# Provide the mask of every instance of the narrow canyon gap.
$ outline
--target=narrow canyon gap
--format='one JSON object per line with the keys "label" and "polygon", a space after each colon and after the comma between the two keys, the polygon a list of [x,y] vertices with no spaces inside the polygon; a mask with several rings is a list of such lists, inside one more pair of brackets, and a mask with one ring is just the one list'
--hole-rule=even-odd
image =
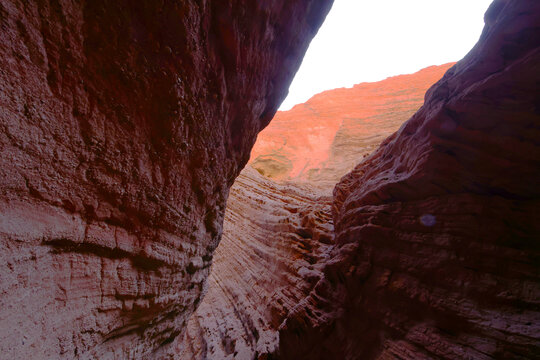
{"label": "narrow canyon gap", "polygon": [[207,294],[189,320],[185,340],[179,344],[178,352],[183,359],[251,359],[266,356],[279,356],[279,328],[282,323],[321,279],[323,266],[328,260],[333,240],[333,224],[331,211],[332,191],[339,179],[353,169],[359,159],[367,156],[422,106],[426,90],[443,76],[453,63],[424,69],[414,74],[397,76],[379,82],[359,84],[349,89],[337,89],[324,92],[286,112],[278,112],[268,127],[259,134],[248,165],[242,172],[231,189],[225,214],[223,238],[215,254],[210,274]]}
{"label": "narrow canyon gap", "polygon": [[[533,1],[495,1],[486,12],[484,33],[472,51],[459,63],[425,69],[419,73],[322,93],[284,113],[279,113],[260,135],[252,153],[251,162],[233,185],[226,214],[224,238],[217,252],[207,297],[190,319],[186,336],[178,351],[186,358],[203,359],[435,359],[528,359],[540,357],[540,264],[539,247],[540,199],[539,94],[540,7]],[[326,194],[339,181],[332,198]]]}
{"label": "narrow canyon gap", "polygon": [[[247,161],[256,136],[273,116],[309,42],[331,6],[331,0],[267,1],[93,1],[41,0],[34,2],[8,0],[0,2],[0,267],[0,349],[6,358],[183,359],[187,358],[376,359],[527,359],[540,357],[540,262],[538,237],[540,233],[540,116],[539,112],[540,4],[533,0],[495,0],[485,15],[486,27],[476,47],[427,91],[423,107],[415,114],[405,106],[398,111],[411,119],[377,131],[377,138],[366,138],[362,121],[348,119],[321,143],[331,150],[327,160],[315,154],[311,164],[287,157],[298,152],[298,144],[267,157],[257,155],[230,188]],[[233,246],[217,248],[215,263],[222,271],[210,277],[210,290],[203,300],[209,270],[220,239],[229,187],[231,191],[224,241]],[[277,183],[260,174],[301,179],[301,184]],[[321,190],[350,168],[331,193]],[[344,159],[337,168],[328,159]]]}
{"label": "narrow canyon gap", "polygon": [[188,318],[201,301],[213,253],[220,240],[224,209],[230,186],[247,161],[257,133],[270,121],[279,105],[309,43],[332,5],[332,0],[257,1],[253,0],[213,1],[129,1],[7,0],[0,2],[0,351],[5,358],[170,358],[171,343],[184,332]]}

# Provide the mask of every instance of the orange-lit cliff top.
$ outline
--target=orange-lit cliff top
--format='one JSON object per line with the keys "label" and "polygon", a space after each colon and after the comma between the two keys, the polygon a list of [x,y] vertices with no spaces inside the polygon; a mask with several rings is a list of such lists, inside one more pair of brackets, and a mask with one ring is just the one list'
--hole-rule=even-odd
{"label": "orange-lit cliff top", "polygon": [[305,103],[294,106],[291,110],[278,112],[268,127],[260,133],[251,154],[250,162],[260,172],[269,177],[280,180],[291,179],[335,182],[360,161],[363,155],[370,152],[386,137],[399,128],[423,103],[425,91],[440,79],[443,75],[455,63],[449,63],[444,65],[428,67],[413,74],[394,76],[378,82],[356,84],[353,88],[342,88],[326,91],[314,96]]}

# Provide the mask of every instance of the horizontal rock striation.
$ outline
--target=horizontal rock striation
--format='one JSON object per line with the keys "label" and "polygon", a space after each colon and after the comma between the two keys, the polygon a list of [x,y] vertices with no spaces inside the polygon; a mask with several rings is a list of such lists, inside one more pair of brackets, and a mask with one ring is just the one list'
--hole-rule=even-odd
{"label": "horizontal rock striation", "polygon": [[[427,68],[415,74],[398,76],[380,82],[356,85],[353,89],[337,89],[317,95],[306,104],[298,105],[292,111],[278,113],[269,126],[259,135],[252,154],[252,164],[258,168],[256,172],[250,165],[244,169],[231,189],[225,216],[223,238],[215,254],[208,284],[208,292],[189,321],[187,334],[178,345],[179,359],[262,359],[279,354],[278,328],[291,310],[307,296],[321,276],[320,267],[326,262],[333,235],[333,229],[330,211],[331,191],[337,180],[365,154],[377,146],[421,106],[425,90],[443,75],[452,64]],[[289,181],[271,172],[272,164],[265,160],[277,161],[275,150],[291,161],[302,161],[303,171]],[[316,170],[313,160],[324,152],[327,160]],[[325,147],[317,141],[327,137],[329,146]]]}
{"label": "horizontal rock striation", "polygon": [[478,43],[467,56],[448,71],[443,78],[427,92],[425,105],[377,150],[340,181],[334,191],[333,213],[336,244],[324,269],[324,277],[298,308],[288,316],[280,331],[280,350],[283,359],[528,359],[540,357],[540,146],[540,88],[540,3],[533,1],[509,1],[495,0],[485,15],[486,26]]}
{"label": "horizontal rock striation", "polygon": [[264,175],[277,180],[291,179],[327,188],[333,188],[340,178],[353,169],[361,159],[376,149],[382,141],[393,133],[422,106],[426,90],[443,76],[454,63],[437,66],[431,66],[413,74],[396,76],[378,82],[358,84],[351,88],[343,88],[326,91],[314,96],[304,104],[297,105],[291,110],[277,113],[270,125],[261,132],[251,154],[250,164]]}
{"label": "horizontal rock striation", "polygon": [[174,338],[182,334],[189,316],[200,302],[213,253],[220,239],[225,205],[230,186],[247,161],[257,133],[271,120],[310,41],[330,8],[332,0],[254,1],[126,1],[7,0],[0,3],[0,350],[3,358],[100,358],[163,358]]}
{"label": "horizontal rock striation", "polygon": [[[297,307],[298,303],[307,296],[321,276],[320,267],[326,262],[332,241],[333,231],[330,209],[332,187],[348,166],[362,157],[363,153],[376,146],[400,125],[405,112],[412,112],[420,106],[423,96],[419,89],[427,89],[429,81],[435,82],[451,64],[438,67],[431,67],[414,74],[395,77],[381,82],[358,85],[353,89],[338,89],[315,96],[309,103],[294,108],[315,107],[314,100],[322,97],[325,101],[317,101],[317,110],[326,112],[325,117],[314,117],[312,112],[305,116],[296,117],[297,111],[279,113],[268,128],[259,135],[253,152],[262,149],[271,150],[275,138],[283,139],[289,157],[313,156],[314,142],[301,148],[300,143],[308,139],[329,136],[335,139],[325,162],[326,182],[312,176],[286,181],[260,176],[267,167],[256,159],[257,171],[249,166],[244,169],[231,189],[225,217],[223,238],[215,254],[208,285],[208,292],[188,323],[188,331],[178,349],[181,359],[248,359],[278,356],[278,328],[291,310]],[[340,124],[339,135],[330,131],[330,120]],[[334,151],[341,146],[349,150]],[[392,106],[400,111],[388,111]]]}
{"label": "horizontal rock striation", "polygon": [[331,197],[327,195],[320,196],[316,189],[295,184],[280,184],[263,177],[248,165],[242,172],[231,189],[225,216],[223,238],[215,253],[211,272],[208,283],[208,291],[201,304],[188,322],[186,336],[178,349],[179,359],[267,359],[276,355],[278,343],[278,328],[287,314],[310,292],[321,276],[320,268],[332,241]]}

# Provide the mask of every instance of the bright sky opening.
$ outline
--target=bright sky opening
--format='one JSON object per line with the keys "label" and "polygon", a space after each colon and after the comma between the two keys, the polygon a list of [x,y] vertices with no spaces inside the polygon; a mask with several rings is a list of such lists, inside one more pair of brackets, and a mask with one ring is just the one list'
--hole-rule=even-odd
{"label": "bright sky opening", "polygon": [[484,25],[484,14],[492,0],[336,0],[324,23],[310,45],[300,68],[290,87],[288,96],[279,109],[288,110],[296,104],[305,102],[314,95],[326,90],[342,87],[350,87],[355,84],[382,80],[390,76],[412,73],[430,65],[438,65],[459,60],[465,56],[478,40]]}

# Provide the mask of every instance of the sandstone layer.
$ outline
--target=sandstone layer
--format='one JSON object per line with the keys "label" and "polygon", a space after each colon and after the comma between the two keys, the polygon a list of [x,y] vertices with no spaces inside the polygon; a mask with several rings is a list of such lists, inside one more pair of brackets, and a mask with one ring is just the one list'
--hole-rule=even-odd
{"label": "sandstone layer", "polygon": [[377,150],[340,181],[334,191],[335,246],[323,271],[324,275],[312,292],[286,320],[280,331],[280,350],[282,359],[531,359],[540,357],[540,111],[540,2],[495,0],[485,15],[486,26],[477,45],[427,92],[425,105]]}
{"label": "sandstone layer", "polygon": [[186,336],[179,347],[179,359],[267,359],[278,354],[278,328],[291,309],[310,292],[321,276],[320,268],[332,242],[331,196],[321,196],[316,189],[296,184],[280,184],[263,177],[256,171],[248,166],[240,175],[231,189],[225,216],[223,237],[215,254],[208,285],[208,291],[199,307],[189,320]]}
{"label": "sandstone layer", "polygon": [[[225,215],[223,238],[215,254],[208,285],[208,292],[188,323],[188,332],[178,347],[179,359],[248,359],[278,356],[278,328],[291,310],[308,295],[321,276],[320,267],[326,262],[333,236],[333,226],[330,213],[331,192],[339,177],[345,174],[348,167],[378,145],[412,113],[421,106],[425,90],[440,78],[451,65],[429,67],[415,74],[398,76],[381,82],[357,85],[354,89],[337,89],[317,95],[306,104],[299,105],[289,112],[278,112],[270,125],[259,135],[252,154],[262,150],[266,151],[265,159],[273,158],[271,154],[279,145],[281,154],[313,164],[316,142],[309,143],[309,139],[333,139],[333,146],[319,150],[328,152],[323,168],[317,169],[327,177],[301,174],[292,180],[272,176],[266,162],[259,161],[263,156],[255,156],[256,171],[249,165],[243,170],[232,187]],[[316,116],[312,110],[299,117],[299,109],[315,108],[325,116]],[[332,124],[339,124],[339,134],[331,129]]]}
{"label": "sandstone layer", "polygon": [[292,179],[298,182],[307,182],[331,189],[343,176],[354,168],[362,157],[366,156],[377,148],[383,140],[393,133],[422,106],[425,93],[454,63],[437,66],[431,66],[414,74],[395,76],[379,82],[357,84],[351,88],[343,88],[326,91],[316,95],[305,103],[297,105],[291,110],[277,113],[270,125],[259,134],[251,155],[250,164],[265,176],[278,180]]}
{"label": "sandstone layer", "polygon": [[0,350],[4,359],[37,358],[162,358],[177,335],[182,336],[188,318],[201,300],[214,251],[220,239],[224,209],[230,186],[248,159],[257,133],[271,120],[308,45],[331,6],[332,0],[254,1],[126,1],[7,0],[0,3]]}

